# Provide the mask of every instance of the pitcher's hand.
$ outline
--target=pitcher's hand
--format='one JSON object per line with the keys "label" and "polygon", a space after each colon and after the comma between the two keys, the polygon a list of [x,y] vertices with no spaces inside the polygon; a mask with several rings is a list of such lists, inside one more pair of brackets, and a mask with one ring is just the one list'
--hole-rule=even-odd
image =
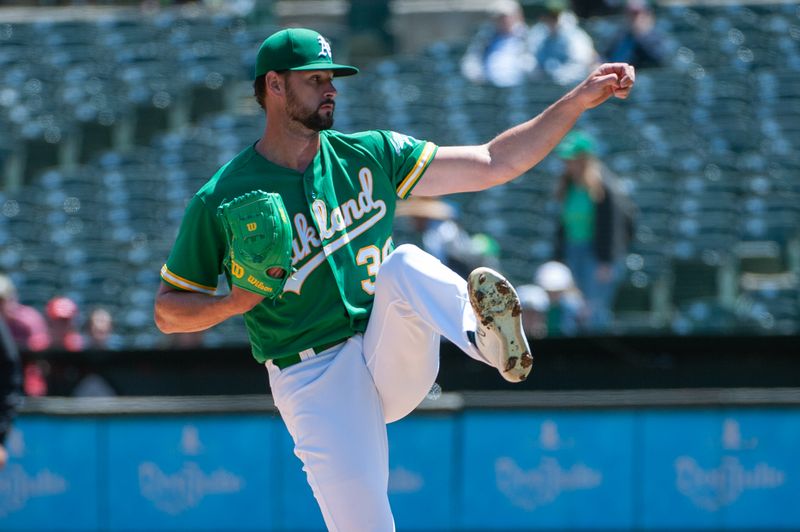
{"label": "pitcher's hand", "polygon": [[634,67],[625,63],[607,63],[599,66],[583,81],[573,90],[574,96],[581,102],[585,109],[590,109],[599,105],[612,96],[622,99],[627,98],[635,82],[635,74]]}

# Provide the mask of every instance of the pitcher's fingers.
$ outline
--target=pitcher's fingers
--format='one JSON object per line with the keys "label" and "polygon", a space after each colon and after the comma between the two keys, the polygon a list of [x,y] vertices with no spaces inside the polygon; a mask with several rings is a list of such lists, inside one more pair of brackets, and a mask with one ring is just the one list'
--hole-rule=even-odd
{"label": "pitcher's fingers", "polygon": [[613,95],[617,98],[621,99],[625,99],[629,96],[630,92],[630,88],[624,88],[622,89],[615,89]]}
{"label": "pitcher's fingers", "polygon": [[600,76],[595,77],[592,81],[596,84],[603,86],[610,86],[616,89],[619,85],[619,76],[615,73],[611,73]]}
{"label": "pitcher's fingers", "polygon": [[625,87],[629,87],[633,85],[635,81],[635,68],[631,65],[624,65],[624,73],[621,78],[620,82],[621,86]]}

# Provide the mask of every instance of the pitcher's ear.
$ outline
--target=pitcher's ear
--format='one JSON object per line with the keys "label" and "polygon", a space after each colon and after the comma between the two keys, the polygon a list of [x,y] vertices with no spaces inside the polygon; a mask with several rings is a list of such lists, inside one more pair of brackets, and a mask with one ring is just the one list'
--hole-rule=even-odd
{"label": "pitcher's ear", "polygon": [[271,71],[266,74],[266,86],[268,91],[277,94],[283,94],[286,80],[284,76],[279,73],[275,71]]}

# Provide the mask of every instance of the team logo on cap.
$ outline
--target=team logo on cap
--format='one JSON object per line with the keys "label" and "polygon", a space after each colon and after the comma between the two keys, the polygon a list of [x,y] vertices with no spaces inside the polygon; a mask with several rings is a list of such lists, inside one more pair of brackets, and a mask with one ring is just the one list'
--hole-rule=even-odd
{"label": "team logo on cap", "polygon": [[321,49],[320,54],[319,52],[318,57],[326,57],[332,60],[332,51],[329,42],[325,38],[320,35],[317,39],[320,45]]}

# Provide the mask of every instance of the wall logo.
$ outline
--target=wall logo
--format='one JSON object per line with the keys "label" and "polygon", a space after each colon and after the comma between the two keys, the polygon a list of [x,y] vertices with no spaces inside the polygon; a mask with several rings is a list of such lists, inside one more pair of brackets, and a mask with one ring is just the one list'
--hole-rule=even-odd
{"label": "wall logo", "polygon": [[[562,493],[597,488],[603,483],[603,473],[578,462],[567,468],[563,467],[555,456],[543,456],[536,468],[526,470],[520,467],[514,459],[506,456],[498,458],[495,463],[495,474],[498,490],[506,496],[513,505],[528,511],[553,503]],[[551,420],[547,420],[541,423],[538,440],[541,451],[554,452],[575,445],[572,439],[563,439],[559,433],[557,424]]]}
{"label": "wall logo", "polygon": [[[786,473],[763,462],[758,462],[751,468],[744,467],[738,455],[730,454],[722,457],[720,465],[714,468],[705,469],[699,465],[695,459],[689,456],[680,456],[675,460],[676,486],[678,492],[689,498],[694,505],[707,511],[714,512],[733,503],[746,491],[753,490],[775,489],[786,483]],[[732,453],[757,449],[758,442],[757,438],[743,438],[738,421],[729,418],[723,422],[721,440],[723,450]]]}
{"label": "wall logo", "polygon": [[[22,509],[26,506],[28,501],[35,498],[57,495],[67,492],[69,485],[65,478],[47,469],[42,469],[33,474],[28,473],[19,463],[12,461],[0,475],[0,517],[4,517]],[[7,444],[11,458],[17,460],[25,455],[25,449],[24,434],[18,429],[13,429],[9,434]]]}
{"label": "wall logo", "polygon": [[[242,491],[245,483],[242,478],[222,468],[206,473],[195,461],[186,461],[178,471],[170,474],[165,472],[154,462],[144,462],[140,464],[138,470],[140,493],[159,510],[170,515],[177,515],[187,510],[198,506],[206,496],[235,493]],[[187,424],[183,429],[179,445],[182,453],[188,457],[202,456],[204,448],[197,427]]]}
{"label": "wall logo", "polygon": [[557,459],[550,457],[543,457],[536,468],[529,470],[524,470],[512,459],[508,457],[501,457],[494,463],[498,489],[515,505],[525,510],[530,511],[553,502],[563,493],[567,492],[597,488],[602,482],[602,473],[579,463],[565,469],[560,464]]}
{"label": "wall logo", "polygon": [[197,507],[206,496],[228,493],[236,493],[242,490],[244,481],[239,477],[222,469],[218,469],[208,475],[194,462],[185,462],[180,470],[172,474],[168,474],[162,471],[159,466],[151,462],[144,462],[139,465],[139,483],[142,496],[151,501],[157,509],[171,515],[177,515],[191,508]]}
{"label": "wall logo", "polygon": [[198,429],[192,425],[187,425],[183,427],[180,446],[183,454],[190,456],[196,456],[201,454],[203,450],[203,445],[200,440]]}
{"label": "wall logo", "polygon": [[564,441],[559,433],[557,424],[551,420],[545,420],[541,425],[538,439],[540,448],[546,451],[557,451],[574,446],[574,441],[570,439]]}
{"label": "wall logo", "polygon": [[752,438],[746,439],[742,437],[740,426],[737,420],[730,418],[724,420],[722,430],[722,448],[727,451],[738,451],[751,449],[755,449],[758,444],[758,438]]}

